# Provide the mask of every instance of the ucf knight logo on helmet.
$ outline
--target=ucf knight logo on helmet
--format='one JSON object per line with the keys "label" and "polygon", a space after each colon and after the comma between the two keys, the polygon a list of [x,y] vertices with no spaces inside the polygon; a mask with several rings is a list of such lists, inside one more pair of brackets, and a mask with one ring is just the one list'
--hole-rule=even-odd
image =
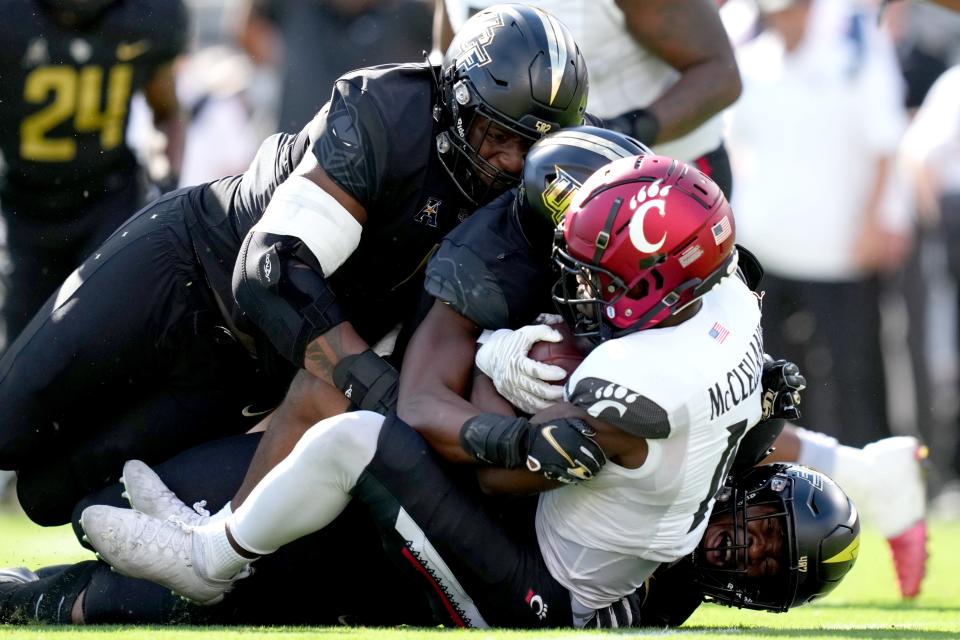
{"label": "ucf knight logo on helmet", "polygon": [[558,166],[555,166],[555,177],[547,186],[542,193],[542,202],[550,213],[553,224],[560,224],[564,213],[581,185],[575,178]]}
{"label": "ucf knight logo on helmet", "polygon": [[478,18],[484,18],[477,26],[476,34],[464,40],[461,46],[461,51],[457,61],[457,67],[463,71],[487,65],[491,60],[485,48],[494,40],[496,30],[504,25],[502,15],[492,12],[485,16],[478,14]]}

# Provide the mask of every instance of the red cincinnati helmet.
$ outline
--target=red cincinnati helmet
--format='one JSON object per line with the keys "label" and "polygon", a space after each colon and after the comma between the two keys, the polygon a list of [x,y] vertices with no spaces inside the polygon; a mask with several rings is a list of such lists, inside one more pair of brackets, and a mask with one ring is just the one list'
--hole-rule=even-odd
{"label": "red cincinnati helmet", "polygon": [[554,289],[554,299],[575,334],[607,339],[653,327],[708,292],[737,268],[734,216],[719,187],[698,169],[664,156],[648,155],[616,160],[597,171],[583,184],[565,216],[562,233],[556,233],[553,256],[562,274]]}

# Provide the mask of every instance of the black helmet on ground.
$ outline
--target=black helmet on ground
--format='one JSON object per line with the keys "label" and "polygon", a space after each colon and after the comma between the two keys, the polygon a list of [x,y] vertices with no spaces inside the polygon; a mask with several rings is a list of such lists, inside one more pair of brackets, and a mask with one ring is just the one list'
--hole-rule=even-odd
{"label": "black helmet on ground", "polygon": [[719,495],[702,542],[693,555],[699,585],[706,600],[735,607],[782,612],[823,597],[834,589],[854,565],[859,551],[860,525],[856,508],[839,486],[824,474],[799,465],[775,463],[753,467],[737,477],[729,476]]}

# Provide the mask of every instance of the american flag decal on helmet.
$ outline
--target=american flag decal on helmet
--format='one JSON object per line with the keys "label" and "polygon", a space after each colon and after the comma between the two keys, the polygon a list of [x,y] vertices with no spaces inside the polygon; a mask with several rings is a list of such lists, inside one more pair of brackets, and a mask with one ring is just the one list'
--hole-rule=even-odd
{"label": "american flag decal on helmet", "polygon": [[711,230],[717,246],[721,244],[732,235],[732,227],[728,216],[724,216],[720,221],[711,227]]}

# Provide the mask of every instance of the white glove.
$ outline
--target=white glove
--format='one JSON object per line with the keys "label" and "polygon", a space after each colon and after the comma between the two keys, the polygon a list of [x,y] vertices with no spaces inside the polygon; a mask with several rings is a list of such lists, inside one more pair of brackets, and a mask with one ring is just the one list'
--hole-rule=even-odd
{"label": "white glove", "polygon": [[534,321],[533,324],[542,324],[551,325],[563,323],[564,319],[562,315],[551,313],[540,313]]}
{"label": "white glove", "polygon": [[549,383],[565,379],[567,373],[563,368],[531,360],[527,355],[533,344],[539,341],[560,342],[563,335],[547,325],[528,325],[517,330],[501,329],[490,334],[477,352],[475,360],[477,367],[491,378],[498,392],[519,410],[532,415],[563,398],[563,386]]}

